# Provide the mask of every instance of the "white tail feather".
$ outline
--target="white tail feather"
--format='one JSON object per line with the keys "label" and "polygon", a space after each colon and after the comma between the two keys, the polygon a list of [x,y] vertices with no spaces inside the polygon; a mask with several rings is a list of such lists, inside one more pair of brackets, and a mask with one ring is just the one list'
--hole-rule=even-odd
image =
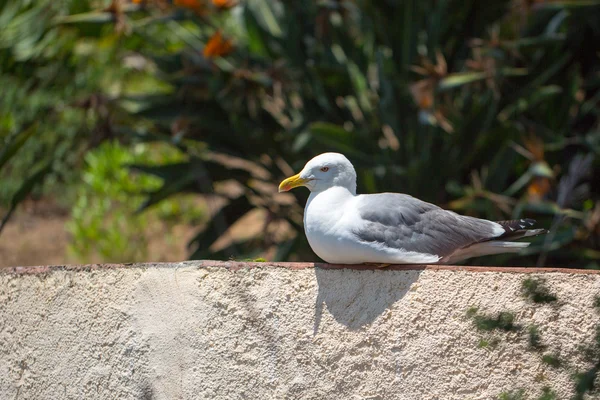
{"label": "white tail feather", "polygon": [[539,235],[544,233],[547,231],[544,229],[530,229],[525,231],[524,230],[524,234],[521,238],[528,237]]}
{"label": "white tail feather", "polygon": [[444,264],[455,263],[464,260],[468,258],[488,255],[506,253],[515,253],[529,246],[531,244],[527,242],[492,241],[477,243],[468,247],[457,250],[449,256],[443,258],[439,263]]}

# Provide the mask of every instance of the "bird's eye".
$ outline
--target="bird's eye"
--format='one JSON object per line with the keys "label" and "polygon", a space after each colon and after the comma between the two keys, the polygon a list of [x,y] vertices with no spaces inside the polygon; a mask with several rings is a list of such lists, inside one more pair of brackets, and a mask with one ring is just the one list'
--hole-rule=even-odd
{"label": "bird's eye", "polygon": [[326,172],[329,170],[329,167],[323,167],[319,169],[321,170],[319,171]]}

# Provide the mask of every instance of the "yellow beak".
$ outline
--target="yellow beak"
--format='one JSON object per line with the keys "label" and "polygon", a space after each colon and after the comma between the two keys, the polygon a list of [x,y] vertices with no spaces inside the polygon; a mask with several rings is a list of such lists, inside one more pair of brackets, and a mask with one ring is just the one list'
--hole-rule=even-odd
{"label": "yellow beak", "polygon": [[286,192],[296,187],[303,186],[309,181],[309,180],[301,178],[299,173],[295,175],[290,177],[282,181],[279,186],[279,192]]}

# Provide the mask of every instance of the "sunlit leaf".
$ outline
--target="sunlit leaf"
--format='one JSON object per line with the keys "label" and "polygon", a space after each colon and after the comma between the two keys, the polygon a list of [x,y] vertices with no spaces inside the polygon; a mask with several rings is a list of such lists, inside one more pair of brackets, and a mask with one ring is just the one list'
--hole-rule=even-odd
{"label": "sunlit leaf", "polygon": [[[113,12],[105,11],[94,11],[90,12],[65,16],[60,16],[55,19],[55,23],[60,24],[91,23],[101,24],[115,21],[115,15]],[[133,12],[139,10],[139,6],[135,4],[123,4],[121,10],[123,12]]]}
{"label": "sunlit leaf", "polygon": [[445,90],[454,88],[465,85],[471,83],[479,81],[486,78],[486,74],[483,72],[465,72],[463,73],[457,73],[451,74],[444,78],[440,80],[438,87],[441,90]]}

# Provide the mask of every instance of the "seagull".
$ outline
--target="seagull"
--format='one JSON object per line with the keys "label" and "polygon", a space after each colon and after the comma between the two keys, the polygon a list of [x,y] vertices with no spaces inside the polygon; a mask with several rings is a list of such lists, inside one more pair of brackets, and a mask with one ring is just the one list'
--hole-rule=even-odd
{"label": "seagull", "polygon": [[518,252],[530,244],[526,242],[514,242],[514,240],[546,233],[545,229],[528,229],[536,223],[531,218],[496,222],[457,214],[406,194],[392,193],[356,194],[356,173],[352,164],[344,155],[337,153],[323,153],[310,160],[299,173],[282,181],[278,192],[285,192],[302,185],[311,191],[304,210],[304,230],[312,250],[324,261],[334,264],[375,264],[382,267],[394,264],[451,264],[473,257],[493,254]]}

